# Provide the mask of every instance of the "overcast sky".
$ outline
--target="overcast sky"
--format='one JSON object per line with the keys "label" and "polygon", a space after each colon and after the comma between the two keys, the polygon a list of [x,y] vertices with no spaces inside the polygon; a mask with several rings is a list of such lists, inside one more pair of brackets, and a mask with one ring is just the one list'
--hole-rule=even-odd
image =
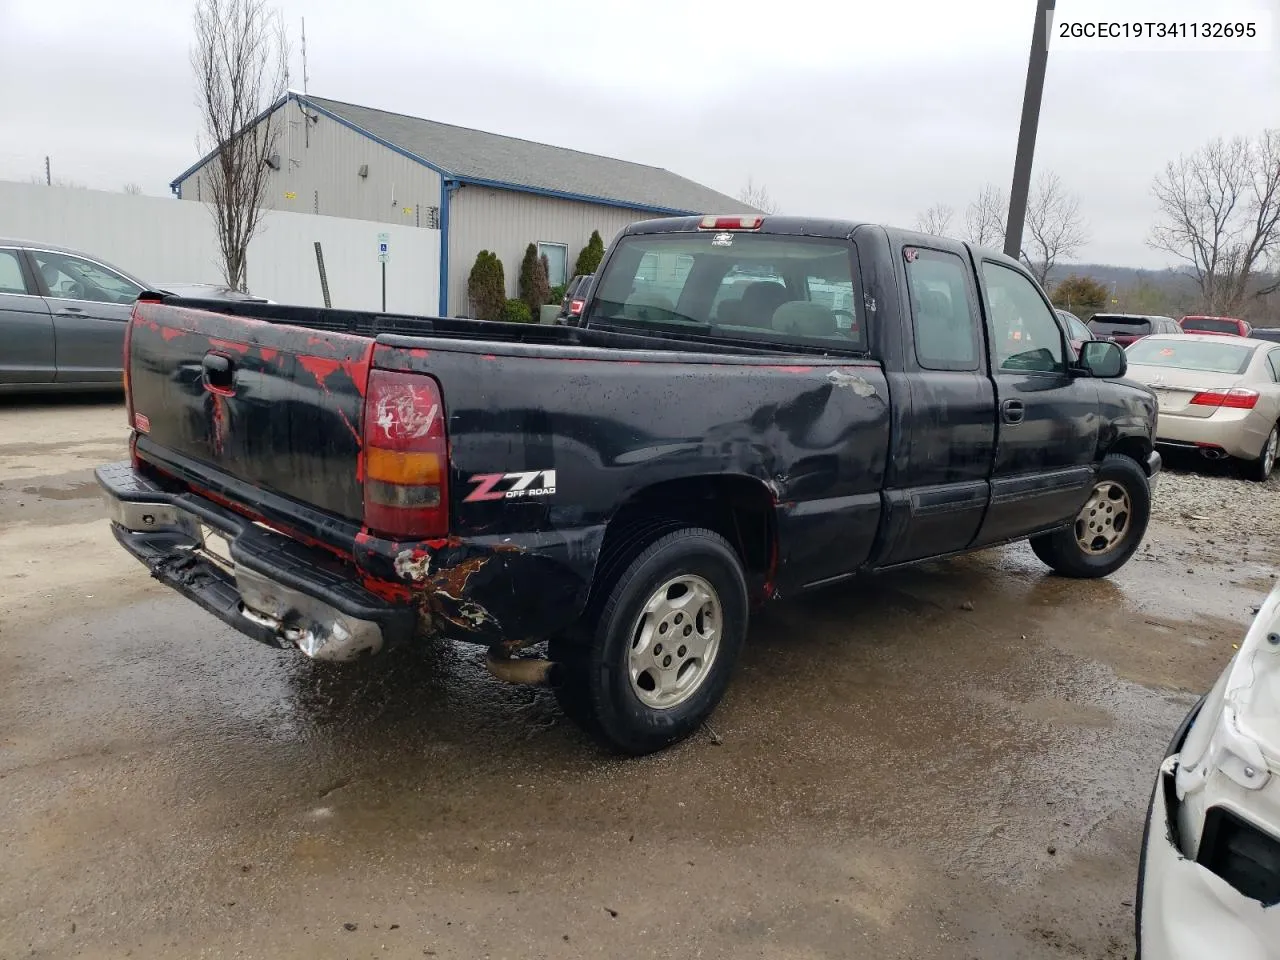
{"label": "overcast sky", "polygon": [[[457,2],[438,0],[279,0],[294,46],[292,86],[302,88],[299,25],[306,16],[310,93],[665,167],[733,195],[750,175],[767,186],[786,212],[862,219],[911,226],[918,211],[941,200],[961,210],[988,180],[1008,191],[1035,0],[875,0],[644,0],[568,0]],[[131,180],[157,196],[196,158],[197,116],[189,63],[190,5],[183,0],[0,0],[0,176],[0,180],[43,176],[44,156],[51,155],[54,175],[96,188],[118,189]],[[1079,196],[1092,238],[1079,259],[1137,266],[1163,266],[1169,259],[1144,245],[1154,214],[1149,183],[1165,162],[1219,135],[1252,134],[1280,123],[1280,36],[1267,53],[1081,51],[1051,44],[1035,169],[1056,171]],[[1162,19],[1202,19],[1206,11],[1271,11],[1274,33],[1280,33],[1280,0],[1158,0]],[[1152,10],[1151,1],[1109,0],[1117,19]],[[1062,18],[1089,0],[1058,0]]]}

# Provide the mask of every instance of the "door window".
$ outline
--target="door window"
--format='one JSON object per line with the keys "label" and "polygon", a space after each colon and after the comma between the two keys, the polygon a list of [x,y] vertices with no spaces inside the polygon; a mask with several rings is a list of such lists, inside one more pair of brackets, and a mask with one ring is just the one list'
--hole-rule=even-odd
{"label": "door window", "polygon": [[51,298],[71,299],[114,304],[128,304],[133,302],[142,291],[141,287],[132,281],[96,263],[66,254],[42,251],[31,251]]}
{"label": "door window", "polygon": [[989,261],[983,261],[983,273],[988,301],[993,348],[996,364],[1001,370],[1012,371],[1061,373],[1066,371],[1061,330],[1051,310],[1030,279],[1015,269]]}
{"label": "door window", "polygon": [[28,294],[16,250],[6,249],[0,251],[0,293],[15,294]]}
{"label": "door window", "polygon": [[978,370],[979,341],[976,321],[968,293],[968,271],[963,260],[957,254],[908,246],[903,252],[913,315],[916,357],[921,367],[936,370]]}
{"label": "door window", "polygon": [[1268,354],[1268,362],[1271,377],[1273,381],[1280,383],[1280,350],[1274,350]]}

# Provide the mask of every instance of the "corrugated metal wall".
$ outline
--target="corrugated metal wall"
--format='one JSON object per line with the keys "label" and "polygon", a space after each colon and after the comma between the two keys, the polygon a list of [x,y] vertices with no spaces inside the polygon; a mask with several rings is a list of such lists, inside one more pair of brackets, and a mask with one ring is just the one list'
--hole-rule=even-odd
{"label": "corrugated metal wall", "polygon": [[[319,114],[307,133],[302,110],[297,102],[289,101],[276,111],[276,122],[281,123],[279,144],[280,170],[273,172],[265,204],[268,208],[303,213],[368,220],[412,227],[435,227],[440,197],[440,179],[434,171],[385,147],[326,116]],[[180,184],[182,200],[204,199],[201,167]],[[368,177],[359,177],[360,166],[368,164]]]}
{"label": "corrugated metal wall", "polygon": [[453,194],[449,215],[449,238],[448,314],[455,315],[468,313],[467,279],[477,254],[484,248],[496,252],[503,264],[508,296],[516,296],[520,265],[528,244],[542,242],[561,243],[567,247],[567,274],[572,275],[576,258],[594,230],[598,230],[607,246],[620,229],[633,222],[654,217],[651,213],[483,187],[463,186]]}

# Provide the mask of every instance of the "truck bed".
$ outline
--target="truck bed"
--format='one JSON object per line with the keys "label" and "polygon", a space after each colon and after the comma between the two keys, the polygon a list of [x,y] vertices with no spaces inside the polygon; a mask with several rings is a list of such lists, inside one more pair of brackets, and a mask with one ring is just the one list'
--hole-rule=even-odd
{"label": "truck bed", "polygon": [[[167,489],[192,493],[352,560],[366,585],[388,597],[406,597],[421,587],[414,570],[445,578],[460,564],[468,572],[444,592],[487,612],[450,621],[478,642],[539,640],[573,619],[583,607],[609,521],[641,498],[667,498],[673,510],[688,510],[691,502],[753,498],[766,526],[740,532],[756,562],[758,591],[805,585],[853,568],[869,554],[876,535],[890,432],[888,386],[878,363],[862,357],[797,353],[609,331],[402,317],[264,305],[145,300],[138,303],[130,335],[129,383],[137,465]],[[386,536],[366,522],[365,438],[375,411],[365,392],[374,374],[415,377],[438,386],[447,432],[447,537]],[[779,556],[769,554],[775,541],[795,545]]]}

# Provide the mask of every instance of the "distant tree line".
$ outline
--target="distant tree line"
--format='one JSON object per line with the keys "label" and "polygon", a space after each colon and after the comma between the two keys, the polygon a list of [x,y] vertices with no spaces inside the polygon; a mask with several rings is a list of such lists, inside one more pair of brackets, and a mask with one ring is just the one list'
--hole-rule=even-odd
{"label": "distant tree line", "polygon": [[[1193,312],[1243,317],[1261,325],[1280,325],[1280,128],[1272,128],[1254,137],[1219,138],[1169,163],[1151,184],[1159,212],[1147,238],[1148,246],[1172,255],[1184,263],[1180,269],[1140,278],[1124,286],[1100,282],[1081,270],[1052,286],[1053,302],[1084,317],[1100,310],[1177,316]],[[1052,171],[1039,176],[1029,198],[1020,258],[1047,289],[1057,268],[1073,258],[1090,239],[1077,198]],[[1008,209],[1003,191],[988,183],[964,209],[961,226],[953,233],[956,210],[940,202],[917,214],[916,229],[934,235],[957,236],[984,247],[1003,248]]]}

